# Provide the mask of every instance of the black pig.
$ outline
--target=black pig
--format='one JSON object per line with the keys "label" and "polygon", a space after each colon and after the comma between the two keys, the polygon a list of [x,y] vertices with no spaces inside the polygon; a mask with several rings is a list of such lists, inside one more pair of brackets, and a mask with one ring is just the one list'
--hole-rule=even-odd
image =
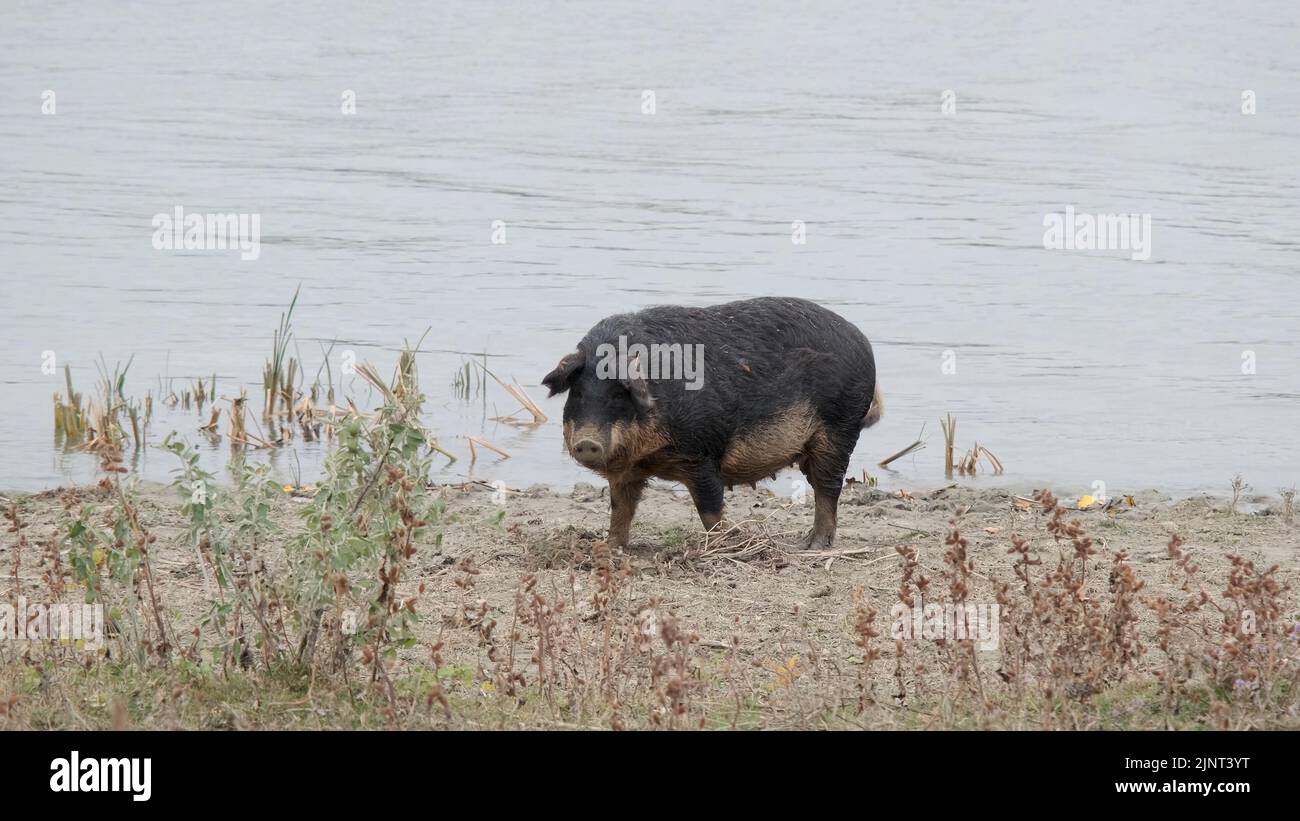
{"label": "black pig", "polygon": [[605,318],[542,380],[552,396],[568,391],[563,417],[565,447],[577,461],[608,479],[611,503],[609,542],[626,547],[632,519],[647,479],[656,477],[685,484],[706,529],[717,527],[723,516],[723,489],[736,484],[751,484],[793,464],[801,468],[815,494],[815,516],[806,546],[824,550],[832,544],[842,483],[861,430],[878,420],[883,410],[870,343],[854,325],[817,304],[798,298],[759,298],[700,308],[661,306]]}

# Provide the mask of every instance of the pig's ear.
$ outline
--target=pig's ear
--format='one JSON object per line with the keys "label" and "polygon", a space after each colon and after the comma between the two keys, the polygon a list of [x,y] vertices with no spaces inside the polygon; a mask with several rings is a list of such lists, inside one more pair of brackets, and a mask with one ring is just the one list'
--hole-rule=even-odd
{"label": "pig's ear", "polygon": [[567,390],[573,378],[584,365],[584,356],[581,351],[575,351],[562,358],[555,368],[543,378],[542,383],[549,391],[548,396],[552,397]]}
{"label": "pig's ear", "polygon": [[644,411],[650,410],[654,404],[654,400],[649,390],[649,384],[646,376],[647,366],[641,359],[639,354],[635,354],[627,360],[624,372],[627,376],[621,380],[621,384],[629,391],[633,399],[639,408]]}

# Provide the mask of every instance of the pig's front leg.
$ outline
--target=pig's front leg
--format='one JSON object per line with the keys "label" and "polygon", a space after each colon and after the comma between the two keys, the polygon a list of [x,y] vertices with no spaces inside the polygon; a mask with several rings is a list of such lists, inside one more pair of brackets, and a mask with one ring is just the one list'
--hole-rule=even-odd
{"label": "pig's front leg", "polygon": [[694,502],[705,530],[714,530],[723,522],[723,509],[724,491],[720,467],[710,463],[697,466],[686,485]]}
{"label": "pig's front leg", "polygon": [[611,509],[608,542],[611,547],[624,548],[628,546],[630,535],[630,526],[646,484],[645,480],[625,481],[610,479],[609,484]]}

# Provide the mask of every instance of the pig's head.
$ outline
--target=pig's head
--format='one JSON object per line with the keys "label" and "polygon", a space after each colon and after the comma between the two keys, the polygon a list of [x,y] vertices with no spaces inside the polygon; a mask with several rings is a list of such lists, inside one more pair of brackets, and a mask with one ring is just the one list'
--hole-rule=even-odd
{"label": "pig's head", "polygon": [[552,396],[568,391],[563,415],[565,447],[572,457],[583,465],[601,474],[620,472],[657,447],[661,438],[652,419],[654,403],[645,374],[645,367],[636,356],[618,361],[608,361],[580,349],[562,358],[557,366],[542,381]]}

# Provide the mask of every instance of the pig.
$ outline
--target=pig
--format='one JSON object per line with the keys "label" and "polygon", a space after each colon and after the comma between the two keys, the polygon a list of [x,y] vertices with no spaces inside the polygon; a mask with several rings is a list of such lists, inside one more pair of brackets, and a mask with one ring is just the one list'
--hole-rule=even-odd
{"label": "pig", "polygon": [[608,480],[610,504],[609,544],[626,548],[636,508],[650,477],[678,482],[687,487],[705,530],[723,528],[724,489],[774,476],[781,469],[796,465],[806,477],[815,497],[813,525],[802,545],[814,549],[829,549],[835,537],[838,503],[848,465],[861,431],[875,423],[884,413],[871,344],[859,329],[835,313],[806,299],[766,296],[707,307],[658,306],[602,319],[542,380],[551,397],[567,392],[563,415],[563,445],[573,459]]}

